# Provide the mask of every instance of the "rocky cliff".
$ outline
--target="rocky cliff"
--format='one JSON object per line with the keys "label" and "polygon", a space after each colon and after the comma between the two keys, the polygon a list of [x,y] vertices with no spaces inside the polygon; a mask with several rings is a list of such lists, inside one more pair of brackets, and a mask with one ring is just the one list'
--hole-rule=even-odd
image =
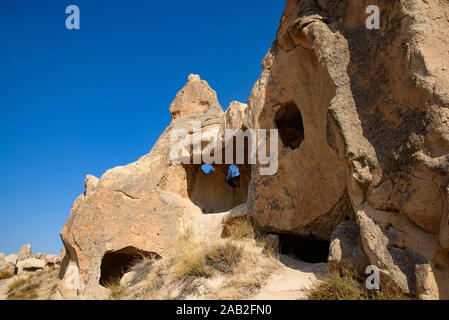
{"label": "rocky cliff", "polygon": [[[329,261],[350,264],[361,269],[370,264],[381,268],[381,281],[393,280],[403,291],[425,299],[449,299],[449,219],[448,215],[449,177],[449,59],[449,2],[442,0],[420,0],[377,1],[380,11],[380,28],[369,30],[365,25],[367,3],[355,0],[287,0],[275,41],[262,63],[263,73],[253,89],[247,105],[235,102],[224,113],[213,90],[195,74],[191,76],[170,107],[172,121],[149,154],[129,165],[109,170],[99,179],[88,175],[85,182],[86,191],[74,202],[70,216],[61,233],[67,253],[61,268],[60,294],[65,298],[90,298],[105,295],[104,278],[121,268],[138,255],[156,255],[164,259],[164,249],[185,225],[203,215],[226,212],[236,207],[251,217],[264,232],[302,239],[325,242],[330,246]],[[202,173],[201,164],[177,164],[170,160],[170,138],[174,130],[184,130],[191,134],[195,119],[201,121],[202,132],[227,129],[277,129],[279,134],[278,169],[276,175],[260,175],[261,164],[237,164],[241,177],[237,187],[225,182],[229,165],[216,165],[213,174]],[[78,271],[81,281],[77,289],[66,285],[72,275]]]}

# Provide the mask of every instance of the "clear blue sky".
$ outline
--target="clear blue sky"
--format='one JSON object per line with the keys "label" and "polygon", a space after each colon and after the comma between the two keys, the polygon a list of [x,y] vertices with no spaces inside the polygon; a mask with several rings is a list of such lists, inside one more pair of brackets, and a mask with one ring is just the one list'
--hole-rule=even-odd
{"label": "clear blue sky", "polygon": [[[8,254],[17,252],[22,245],[29,242],[34,252],[58,253],[62,246],[59,233],[69,215],[72,202],[83,190],[84,175],[91,174],[100,177],[107,169],[132,162],[148,152],[170,121],[169,105],[186,81],[190,73],[200,74],[217,93],[221,105],[225,110],[232,100],[247,101],[252,87],[261,73],[260,63],[273,41],[284,6],[283,0],[228,0],[224,1],[186,0],[157,1],[153,0],[69,0],[0,0],[0,246],[0,250]],[[81,15],[81,30],[67,30],[65,8],[71,4],[79,5]]]}

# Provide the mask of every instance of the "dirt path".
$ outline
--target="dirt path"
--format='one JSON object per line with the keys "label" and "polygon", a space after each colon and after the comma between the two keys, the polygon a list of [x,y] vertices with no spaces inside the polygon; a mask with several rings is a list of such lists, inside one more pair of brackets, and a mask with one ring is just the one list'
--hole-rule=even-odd
{"label": "dirt path", "polygon": [[[290,300],[307,299],[308,292],[318,280],[318,279],[325,271],[327,263],[309,263],[301,261],[289,256],[281,254],[275,270],[267,280],[258,293],[251,299],[258,300]],[[198,239],[214,242],[222,240],[221,234],[223,229],[222,222],[225,217],[234,216],[239,216],[242,212],[246,212],[245,206],[239,206],[227,212],[206,215],[202,214],[194,215],[190,221],[193,232]],[[245,246],[248,251],[259,254],[261,249],[252,241],[248,241]],[[221,283],[219,280],[214,282]]]}
{"label": "dirt path", "polygon": [[319,276],[325,273],[326,263],[322,263],[314,264],[301,261],[285,255],[280,255],[279,260],[283,266],[270,276],[267,282],[253,298],[255,300],[302,300],[307,299],[307,292],[318,280]]}

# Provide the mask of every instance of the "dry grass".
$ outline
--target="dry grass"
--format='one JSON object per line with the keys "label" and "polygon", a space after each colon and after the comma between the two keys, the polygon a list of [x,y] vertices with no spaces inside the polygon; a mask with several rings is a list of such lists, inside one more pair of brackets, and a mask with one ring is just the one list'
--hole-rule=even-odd
{"label": "dry grass", "polygon": [[205,277],[206,278],[210,277],[212,274],[210,270],[206,264],[204,253],[200,248],[192,248],[184,250],[178,263],[174,265],[174,271],[175,275],[179,280]]}
{"label": "dry grass", "polygon": [[216,270],[220,272],[230,274],[234,273],[234,270],[238,265],[242,258],[243,252],[243,247],[236,245],[228,240],[225,244],[216,244],[205,252],[205,257],[206,265],[212,267]]}
{"label": "dry grass", "polygon": [[236,240],[250,239],[254,239],[257,245],[263,248],[263,253],[268,257],[275,255],[276,251],[272,244],[267,239],[266,235],[257,226],[249,215],[228,219],[223,222],[223,237],[230,238]]}
{"label": "dry grass", "polygon": [[3,271],[1,272],[0,273],[0,280],[3,280],[8,279],[13,277],[15,275],[12,272],[8,271]]}
{"label": "dry grass", "polygon": [[174,274],[179,280],[202,278],[208,278],[214,275],[215,271],[229,274],[233,272],[234,269],[238,264],[242,256],[243,248],[237,246],[229,241],[222,243],[217,243],[211,246],[210,247],[203,243],[185,241],[179,244],[178,257],[179,261],[174,264]]}
{"label": "dry grass", "polygon": [[393,282],[391,282],[384,284],[381,290],[368,290],[365,286],[365,279],[356,272],[346,268],[329,264],[327,272],[321,280],[309,293],[309,299],[314,300],[407,300],[413,298],[403,293]]}
{"label": "dry grass", "polygon": [[31,300],[35,299],[44,300],[50,299],[51,295],[55,292],[57,279],[59,270],[58,268],[53,268],[51,269],[37,271],[31,274],[20,276],[8,285],[7,296],[7,300]]}
{"label": "dry grass", "polygon": [[19,278],[15,280],[11,283],[8,286],[7,296],[8,300],[30,300],[38,298],[37,290],[39,289],[40,284],[32,279],[32,277],[22,277],[24,278]]}
{"label": "dry grass", "polygon": [[[218,240],[211,243],[195,239],[192,232],[185,230],[184,234],[172,243],[168,249],[163,253],[163,259],[150,261],[141,261],[130,270],[138,271],[140,281],[126,288],[117,288],[118,281],[111,285],[111,298],[128,299],[189,299],[193,298],[208,299],[241,299],[246,298],[257,292],[274,267],[274,259],[266,257],[260,254],[262,250],[256,246],[254,239],[234,240],[236,239]],[[240,231],[233,236],[243,237],[243,233],[249,236],[248,231],[240,232],[248,227],[231,229]],[[253,252],[247,251],[246,246],[251,247]]]}
{"label": "dry grass", "polygon": [[256,229],[252,220],[248,215],[240,217],[229,219],[223,222],[223,236],[238,240],[248,238],[252,238],[252,239],[256,238],[256,233],[257,235]]}
{"label": "dry grass", "polygon": [[153,265],[159,258],[159,257],[155,255],[153,256],[142,256],[140,260],[135,261],[134,265],[130,268],[129,272],[133,272],[133,276],[129,283],[129,286],[132,286],[144,280],[147,275],[149,274],[153,267]]}
{"label": "dry grass", "polygon": [[109,298],[113,300],[120,299],[121,295],[122,296],[124,288],[123,289],[120,285],[120,278],[114,278],[105,283],[105,288],[109,289]]}

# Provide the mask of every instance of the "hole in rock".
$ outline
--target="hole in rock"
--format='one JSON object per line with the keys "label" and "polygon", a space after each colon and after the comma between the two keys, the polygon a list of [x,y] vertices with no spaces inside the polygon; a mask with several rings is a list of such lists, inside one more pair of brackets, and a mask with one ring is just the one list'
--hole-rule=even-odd
{"label": "hole in rock", "polygon": [[234,165],[230,165],[228,169],[228,172],[226,178],[227,183],[233,188],[236,188],[240,187],[240,173],[238,167],[237,167]]}
{"label": "hole in rock", "polygon": [[279,234],[279,250],[281,254],[289,255],[293,256],[302,261],[313,263],[327,262],[329,251],[330,242],[328,241],[307,238],[303,238],[295,236],[289,235]]}
{"label": "hole in rock", "polygon": [[134,247],[126,247],[126,248],[119,250],[105,253],[102,260],[101,267],[100,285],[105,286],[108,284],[113,283],[122,278],[125,273],[129,271],[130,267],[137,261],[143,257],[154,258],[160,258],[157,254],[153,253],[146,252],[138,249]]}
{"label": "hole in rock", "polygon": [[283,145],[292,149],[297,149],[300,145],[304,138],[304,128],[302,116],[300,111],[294,103],[290,103],[283,106],[276,112],[274,120],[279,133]]}
{"label": "hole in rock", "polygon": [[251,172],[249,165],[237,165],[215,164],[213,166],[207,165],[185,165],[188,191],[189,198],[192,202],[201,209],[203,213],[219,213],[228,211],[239,205],[247,202],[247,195]]}
{"label": "hole in rock", "polygon": [[213,166],[208,164],[205,164],[201,166],[201,168],[204,174],[210,174],[216,171],[214,167]]}

